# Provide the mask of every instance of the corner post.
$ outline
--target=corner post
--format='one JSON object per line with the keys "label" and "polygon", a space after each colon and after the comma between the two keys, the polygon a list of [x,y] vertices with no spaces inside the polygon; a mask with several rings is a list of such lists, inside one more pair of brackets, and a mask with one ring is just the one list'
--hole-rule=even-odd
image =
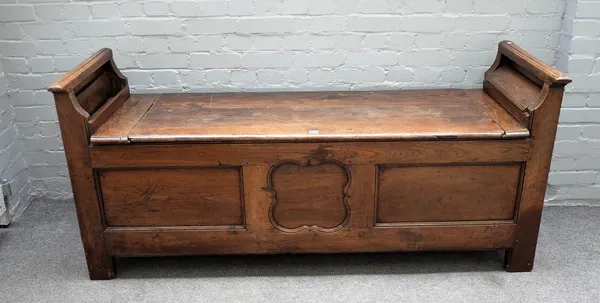
{"label": "corner post", "polygon": [[529,129],[531,135],[530,140],[529,154],[522,178],[520,200],[516,210],[515,218],[517,226],[514,241],[512,247],[506,251],[505,262],[506,270],[510,272],[526,272],[531,271],[533,267],[546,189],[563,95],[565,86],[572,81],[569,77],[541,61],[510,41],[502,41],[499,45],[498,55],[495,62],[486,74],[486,79],[498,68],[502,66],[508,66],[519,72],[522,76],[541,88],[539,95],[536,100],[530,100],[524,104],[516,100],[510,100],[506,102],[512,113],[517,112],[527,117],[523,122]]}
{"label": "corner post", "polygon": [[90,114],[81,105],[77,97],[77,93],[85,90],[88,84],[94,81],[105,64],[112,63],[112,52],[108,49],[102,49],[49,87],[48,91],[53,92],[68,167],[79,224],[81,238],[83,243],[90,279],[95,280],[103,280],[115,278],[115,267],[113,257],[107,254],[104,238],[104,223],[102,210],[98,193],[95,173],[92,167],[89,149],[90,139]]}

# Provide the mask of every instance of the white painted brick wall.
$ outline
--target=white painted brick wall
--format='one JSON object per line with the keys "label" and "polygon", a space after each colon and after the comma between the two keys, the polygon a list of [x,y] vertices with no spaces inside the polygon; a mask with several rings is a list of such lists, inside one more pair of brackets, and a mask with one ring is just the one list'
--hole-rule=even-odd
{"label": "white painted brick wall", "polygon": [[[423,0],[262,0],[140,1],[106,0],[100,1],[6,0],[0,6],[0,42],[17,132],[26,149],[25,157],[36,194],[55,199],[70,196],[70,190],[52,99],[44,90],[47,85],[101,47],[112,47],[118,65],[129,78],[132,89],[136,92],[158,91],[167,92],[351,90],[394,88],[480,87],[483,74],[494,58],[498,40],[509,39],[523,46],[545,61],[566,69],[572,65],[576,82],[565,101],[559,133],[562,142],[584,144],[586,153],[560,155],[569,145],[558,145],[551,178],[552,188],[550,197],[552,203],[591,201],[598,184],[595,143],[600,105],[600,92],[594,94],[599,78],[600,66],[596,65],[599,28],[592,1],[584,1],[565,13],[565,2],[578,0]],[[563,14],[578,22],[563,21]]]}
{"label": "white painted brick wall", "polygon": [[[8,209],[13,216],[18,216],[26,206],[30,200],[31,186],[25,159],[23,158],[24,146],[18,137],[17,130],[14,123],[14,113],[13,108],[8,101],[8,84],[1,61],[0,63],[0,180],[6,180],[10,183],[13,194],[8,200]],[[2,198],[0,195],[0,203],[3,203]],[[21,13],[21,10],[17,10],[16,13]],[[13,16],[13,20],[19,16]],[[2,57],[0,51],[0,58]]]}
{"label": "white painted brick wall", "polygon": [[567,71],[572,77],[575,82],[568,86],[563,105],[552,164],[547,198],[551,204],[600,204],[600,67],[599,63],[600,57],[600,1],[584,1],[568,0],[563,21],[561,41],[556,59],[556,65]]}

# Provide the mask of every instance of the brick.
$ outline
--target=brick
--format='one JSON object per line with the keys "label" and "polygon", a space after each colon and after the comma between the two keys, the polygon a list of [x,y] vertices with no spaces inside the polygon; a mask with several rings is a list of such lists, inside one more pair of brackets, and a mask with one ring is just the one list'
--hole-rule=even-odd
{"label": "brick", "polygon": [[148,37],[143,39],[142,43],[143,49],[144,49],[146,53],[165,53],[169,52],[169,47],[167,38],[157,37]]}
{"label": "brick", "polygon": [[96,50],[92,47],[91,40],[93,39],[87,38],[83,39],[70,39],[64,42],[66,49],[69,54],[89,54],[94,52]]}
{"label": "brick", "polygon": [[[347,30],[357,32],[384,32],[395,31],[399,29],[400,22],[400,18],[396,17],[382,16],[353,16],[348,18],[347,25]],[[341,29],[338,31],[342,31]]]}
{"label": "brick", "polygon": [[[452,13],[468,13],[473,11],[473,1],[455,0],[446,0],[446,6],[444,9],[445,12]],[[490,2],[486,2],[484,3],[488,3]]]}
{"label": "brick", "polygon": [[570,53],[585,54],[600,54],[600,39],[596,39],[585,37],[574,37],[571,43]]}
{"label": "brick", "polygon": [[344,83],[349,83],[353,84],[362,83],[380,83],[384,82],[385,78],[385,72],[382,68],[372,67],[374,68],[355,69],[341,68],[335,71],[335,75],[337,80]]}
{"label": "brick", "polygon": [[364,48],[371,49],[386,49],[390,47],[389,34],[385,33],[369,33],[371,34],[366,34],[362,40],[362,44]]}
{"label": "brick", "polygon": [[140,67],[154,69],[152,68],[161,69],[186,68],[188,67],[188,55],[182,54],[148,54],[146,55],[140,55],[138,58]]}
{"label": "brick", "polygon": [[192,71],[184,71],[180,72],[180,79],[183,87],[197,87],[205,84],[206,83],[206,79],[205,72],[201,70],[194,70]]}
{"label": "brick", "polygon": [[7,23],[0,23],[0,40],[21,40],[24,36],[24,32],[23,34],[22,28],[19,24]]}
{"label": "brick", "polygon": [[143,50],[142,43],[142,39],[139,37],[121,37],[117,38],[117,43],[119,51],[122,52],[126,53],[133,52],[142,52]]}
{"label": "brick", "polygon": [[600,139],[600,125],[587,125],[582,127],[582,132],[581,137],[587,139],[593,139],[595,140]]}
{"label": "brick", "polygon": [[5,71],[8,73],[28,73],[30,70],[27,60],[23,58],[3,58],[1,62]]}
{"label": "brick", "polygon": [[414,43],[415,47],[419,49],[432,48],[438,49],[442,47],[442,41],[443,37],[438,34],[420,34],[415,37],[415,39]]}
{"label": "brick", "polygon": [[465,69],[457,67],[453,68],[450,68],[442,70],[440,74],[440,78],[439,78],[441,82],[450,83],[459,83],[463,81],[465,79],[466,73]]}
{"label": "brick", "polygon": [[581,123],[600,123],[600,108],[585,108],[581,109],[563,108],[561,110],[559,122]]}
{"label": "brick", "polygon": [[587,56],[575,57],[572,56],[568,61],[568,71],[570,75],[577,74],[582,74],[586,75],[591,73],[593,69],[596,62],[596,57]]}
{"label": "brick", "polygon": [[151,73],[150,71],[142,70],[125,70],[127,71],[123,71],[124,75],[128,78],[129,84],[134,86],[143,85],[149,85],[151,82]]}
{"label": "brick", "polygon": [[600,18],[600,2],[594,1],[578,1],[577,4],[577,8],[576,17],[583,18]]}
{"label": "brick", "polygon": [[256,76],[256,72],[251,70],[233,70],[231,74],[231,82],[236,83],[251,84],[255,83],[257,79]]}
{"label": "brick", "polygon": [[[250,18],[243,18],[238,21],[239,32],[247,34],[254,34],[277,33],[286,33],[294,31],[294,19],[291,17],[262,17],[260,18],[252,17]],[[234,27],[233,25],[228,25],[228,29]]]}
{"label": "brick", "polygon": [[246,53],[241,56],[241,66],[245,68],[266,68],[264,67],[280,68],[289,67],[293,65],[295,57],[292,54],[276,52],[261,52],[259,53]]}
{"label": "brick", "polygon": [[40,21],[54,21],[63,19],[63,10],[61,5],[51,4],[39,4],[34,6],[36,16],[37,16]]}
{"label": "brick", "polygon": [[457,18],[452,17],[434,16],[412,15],[414,16],[407,16],[402,18],[399,29],[403,31],[419,33],[434,33],[445,32],[454,27]]}
{"label": "brick", "polygon": [[241,57],[237,54],[231,54],[227,53],[217,54],[198,53],[190,55],[190,64],[192,69],[218,68],[240,68]]}
{"label": "brick", "polygon": [[68,27],[66,23],[55,23],[53,24],[23,24],[22,26],[25,36],[31,39],[60,39],[68,36]]}
{"label": "brick", "polygon": [[283,38],[282,44],[282,48],[288,50],[303,50],[311,48],[311,39],[310,41],[311,36],[306,34],[302,34],[304,35],[285,35]]}
{"label": "brick", "polygon": [[126,33],[125,27],[125,22],[120,20],[112,20],[108,21],[100,20],[96,20],[92,21],[78,21],[73,23],[73,29],[75,36],[82,37],[88,37],[111,36],[124,36]]}
{"label": "brick", "polygon": [[338,12],[337,9],[336,11],[337,5],[336,0],[309,0],[307,1],[308,13],[311,15],[329,15]]}
{"label": "brick", "polygon": [[169,70],[166,70],[162,71],[155,71],[152,73],[152,77],[153,81],[156,86],[177,86],[181,84],[179,78],[179,74],[177,71]]}
{"label": "brick", "polygon": [[231,71],[229,70],[210,70],[205,72],[206,79],[207,83],[229,83],[231,78]]}
{"label": "brick", "polygon": [[88,57],[85,55],[79,55],[77,56],[55,56],[54,58],[54,62],[56,69],[57,72],[67,72],[71,70],[80,63]]}
{"label": "brick", "polygon": [[551,16],[526,16],[522,17],[518,16],[510,16],[510,22],[508,28],[510,30],[559,30],[561,26],[561,19]]}
{"label": "brick", "polygon": [[223,18],[206,18],[204,19],[197,19],[188,21],[187,24],[188,32],[191,34],[218,34],[233,33],[237,33],[238,29],[238,26],[235,19]]}
{"label": "brick", "polygon": [[277,50],[281,49],[282,42],[282,38],[281,37],[273,36],[259,36],[254,39],[254,40],[252,44],[252,48],[258,50]]}
{"label": "brick", "polygon": [[[289,0],[287,1],[282,1],[279,6],[278,9],[279,14],[284,15],[306,15],[308,12],[308,6],[307,1],[303,0]],[[241,1],[245,1],[243,0],[237,0],[238,2]],[[230,6],[232,2],[230,1]]]}
{"label": "brick", "polygon": [[0,19],[2,22],[19,21],[36,21],[34,10],[32,6],[22,5],[14,5],[8,4],[6,5],[0,5]]}
{"label": "brick", "polygon": [[17,76],[18,75],[12,75],[8,74],[7,77],[8,82],[11,89],[45,89],[44,82],[42,76],[38,75],[31,75],[29,74],[25,75],[21,74]]}
{"label": "brick", "polygon": [[194,17],[200,15],[200,7],[197,2],[187,1],[178,1],[170,3],[170,7],[171,11],[175,16],[180,17]]}
{"label": "brick", "polygon": [[92,18],[97,19],[110,19],[118,17],[119,13],[119,8],[117,4],[118,3],[92,3],[91,5],[90,3],[91,14]]}
{"label": "brick", "polygon": [[209,36],[199,36],[197,39],[198,41],[195,52],[214,51],[221,50],[223,46],[224,43],[223,36],[219,35],[213,35]]}
{"label": "brick", "polygon": [[600,33],[600,20],[575,20],[573,24],[572,33],[575,36],[580,36],[597,37]]}
{"label": "brick", "polygon": [[253,38],[249,36],[245,36],[231,35],[232,36],[227,36],[224,42],[225,42],[225,48],[229,50],[246,50],[251,48],[253,44]]}
{"label": "brick", "polygon": [[[171,37],[168,39],[169,47],[170,51],[176,53],[190,53],[198,50],[196,43],[196,39],[193,37]],[[203,39],[203,45],[206,45],[205,41],[207,40]]]}
{"label": "brick", "polygon": [[64,4],[63,7],[63,15],[62,15],[64,20],[86,20],[91,18],[91,14],[89,6],[86,4],[77,4],[72,3],[68,4]]}
{"label": "brick", "polygon": [[444,1],[434,0],[407,0],[406,5],[409,11],[417,13],[435,13],[443,11],[444,7]]}
{"label": "brick", "polygon": [[138,2],[128,1],[126,1],[119,4],[119,11],[121,16],[126,17],[134,17],[143,16],[144,14],[144,9],[142,4]]}
{"label": "brick", "polygon": [[415,66],[440,65],[448,65],[451,61],[451,57],[449,52],[441,50],[418,50],[420,51],[408,52],[404,52],[399,54],[399,65]]}
{"label": "brick", "polygon": [[508,27],[510,19],[508,16],[463,16],[456,19],[455,28],[456,30],[469,31],[503,31]]}
{"label": "brick", "polygon": [[14,109],[15,115],[15,121],[20,122],[29,122],[33,120],[40,121],[56,121],[57,119],[56,110],[51,106],[45,107],[47,106],[33,106],[31,107],[18,107]]}
{"label": "brick", "polygon": [[66,48],[63,42],[59,40],[42,40],[37,42],[37,51],[38,51],[40,55],[65,55],[66,53]]}
{"label": "brick", "polygon": [[589,93],[588,96],[587,103],[586,103],[588,107],[600,107],[600,93]]}
{"label": "brick", "polygon": [[227,6],[226,7],[227,1],[217,0],[215,1],[202,1],[198,2],[199,7],[200,11],[200,16],[223,16],[226,14]]}
{"label": "brick", "polygon": [[144,5],[144,11],[147,16],[169,16],[170,12],[170,10],[169,3],[165,2],[152,1],[150,2],[144,2],[143,7]]}
{"label": "brick", "polygon": [[[330,52],[320,52],[318,53],[298,53],[294,55],[295,68],[296,67],[304,68],[309,67],[321,68],[328,67],[336,67],[341,66],[344,62],[344,57],[342,54]],[[282,65],[278,67],[283,67]]]}
{"label": "brick", "polygon": [[318,70],[313,70],[309,71],[308,77],[310,82],[313,83],[317,84],[330,83],[334,81],[335,81],[335,74],[334,70],[328,69],[316,69]]}
{"label": "brick", "polygon": [[557,142],[560,141],[570,140],[569,141],[577,140],[580,138],[582,130],[582,126],[576,125],[559,125],[557,129],[556,139],[555,139]]}
{"label": "brick", "polygon": [[52,58],[48,57],[39,57],[37,58],[30,58],[29,60],[29,64],[33,73],[43,73],[54,72],[55,70],[54,64]]}
{"label": "brick", "polygon": [[345,65],[349,67],[357,67],[380,66],[389,66],[396,65],[398,61],[398,53],[389,51],[373,52],[364,52],[355,52],[347,53],[346,56]]}
{"label": "brick", "polygon": [[129,32],[134,35],[177,35],[181,33],[182,27],[182,21],[173,19],[149,19],[145,20],[131,20],[129,23]]}
{"label": "brick", "polygon": [[253,1],[241,0],[228,0],[227,3],[226,15],[233,16],[249,16],[253,14],[254,8],[254,3]]}
{"label": "brick", "polygon": [[312,48],[316,50],[325,49],[335,49],[336,47],[337,42],[335,38],[331,36],[315,35],[311,35],[310,38],[310,44]]}
{"label": "brick", "polygon": [[404,67],[396,67],[389,69],[387,72],[387,81],[394,82],[410,82],[414,81],[414,73],[412,69]]}
{"label": "brick", "polygon": [[464,66],[474,65],[485,66],[490,66],[494,62],[496,55],[496,51],[457,51],[453,53],[454,61],[453,61],[455,65]]}

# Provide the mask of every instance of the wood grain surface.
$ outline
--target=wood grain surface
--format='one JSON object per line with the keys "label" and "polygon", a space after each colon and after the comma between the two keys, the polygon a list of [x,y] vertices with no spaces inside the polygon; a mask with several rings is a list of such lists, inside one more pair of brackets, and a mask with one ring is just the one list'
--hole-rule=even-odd
{"label": "wood grain surface", "polygon": [[235,168],[199,168],[197,169],[157,169],[100,171],[99,178],[107,226],[207,226],[230,225],[243,225],[243,208],[239,170]]}
{"label": "wood grain surface", "polygon": [[108,121],[112,125],[117,125],[109,132],[103,131],[93,135],[91,141],[95,144],[108,144],[121,143],[126,136],[132,143],[181,142],[239,142],[256,141],[281,142],[355,140],[482,139],[501,138],[506,135],[515,138],[526,138],[529,132],[504,111],[496,111],[492,116],[488,114],[493,99],[480,90],[442,90],[355,92],[274,93],[204,94],[161,94],[144,116],[140,118],[133,130],[118,127],[118,122]]}
{"label": "wood grain surface", "polygon": [[521,170],[521,164],[503,165],[434,166],[414,167],[380,166],[377,207],[377,223],[414,222],[478,220],[503,220],[512,219],[514,215]]}

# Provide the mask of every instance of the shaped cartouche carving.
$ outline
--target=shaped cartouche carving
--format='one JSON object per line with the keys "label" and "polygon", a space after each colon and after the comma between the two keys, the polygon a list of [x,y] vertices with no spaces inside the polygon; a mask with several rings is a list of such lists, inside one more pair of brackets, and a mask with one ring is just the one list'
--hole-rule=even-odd
{"label": "shaped cartouche carving", "polygon": [[349,170],[341,163],[332,160],[320,161],[311,160],[303,162],[295,161],[283,161],[274,165],[269,172],[267,180],[272,202],[269,211],[269,216],[273,225],[281,231],[290,232],[297,232],[305,230],[313,230],[323,232],[333,232],[343,228],[350,218],[350,210],[347,200],[349,198],[348,191],[351,182]]}

